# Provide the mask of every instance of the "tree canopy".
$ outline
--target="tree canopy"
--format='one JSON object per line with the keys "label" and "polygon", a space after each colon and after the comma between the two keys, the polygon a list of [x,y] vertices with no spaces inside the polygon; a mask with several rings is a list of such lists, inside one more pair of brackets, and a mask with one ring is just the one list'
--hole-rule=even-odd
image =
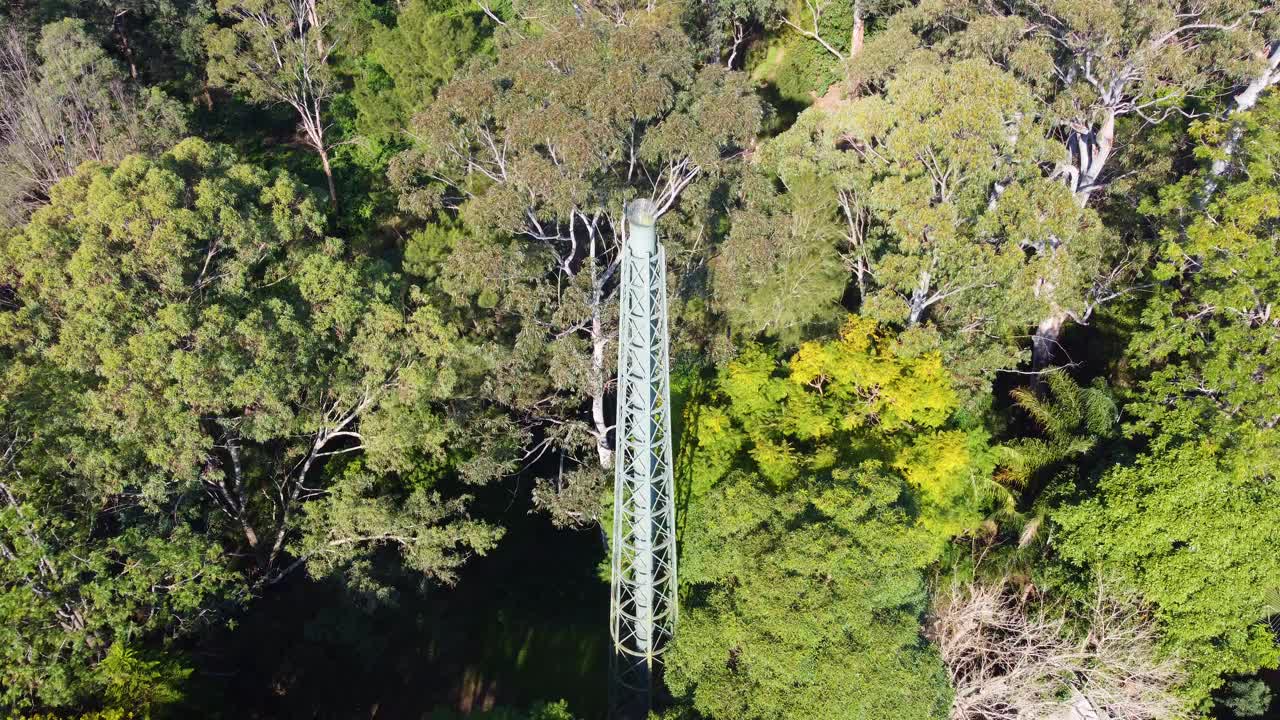
{"label": "tree canopy", "polygon": [[619,297],[631,202],[651,201],[666,262],[679,621],[654,675],[653,712],[665,720],[855,718],[859,720],[1235,720],[1269,715],[1280,661],[1280,562],[1276,561],[1280,296],[1280,12],[1270,0],[726,1],[357,0],[10,0],[0,14],[0,716],[37,720],[208,717],[392,717],[598,720],[609,714],[609,516],[617,440]]}

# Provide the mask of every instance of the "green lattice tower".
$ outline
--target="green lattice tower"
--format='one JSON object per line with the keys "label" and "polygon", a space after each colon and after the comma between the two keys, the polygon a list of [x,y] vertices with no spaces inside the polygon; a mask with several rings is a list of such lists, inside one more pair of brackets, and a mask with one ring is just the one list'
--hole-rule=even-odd
{"label": "green lattice tower", "polygon": [[656,660],[672,635],[677,617],[677,583],[674,494],[673,490],[665,252],[657,241],[655,205],[647,200],[637,200],[627,208],[628,231],[622,252],[615,458],[615,486],[612,543],[611,630],[614,643],[612,705],[614,718],[643,720],[649,711]]}

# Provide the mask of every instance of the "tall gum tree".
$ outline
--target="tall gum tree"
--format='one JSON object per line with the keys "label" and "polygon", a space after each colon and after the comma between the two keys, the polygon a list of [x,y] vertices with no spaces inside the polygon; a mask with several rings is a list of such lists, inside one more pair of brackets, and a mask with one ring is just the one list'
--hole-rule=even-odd
{"label": "tall gum tree", "polygon": [[[905,9],[887,31],[869,40],[863,61],[851,63],[851,76],[873,85],[892,75],[896,68],[927,56],[984,57],[1011,72],[1034,91],[1043,132],[1065,150],[1058,160],[1043,167],[1045,176],[1068,187],[1080,207],[1099,207],[1120,147],[1133,144],[1118,140],[1118,131],[1138,135],[1177,113],[1187,112],[1189,100],[1205,99],[1258,75],[1257,53],[1268,48],[1273,9],[1233,0],[1189,4],[1058,1],[1011,4],[998,15],[978,4],[961,3],[944,8],[921,6]],[[1068,322],[1087,323],[1098,305],[1121,295],[1136,272],[1137,253],[1121,248],[1087,281],[1092,287],[1083,297],[1063,285],[1063,277],[1048,273],[1035,279],[1036,299],[1048,309],[1036,322],[1032,342],[1032,365],[1038,370],[1050,365],[1063,328]]]}
{"label": "tall gum tree", "polygon": [[[1018,338],[1047,309],[1036,296],[1036,277],[1060,277],[1060,293],[1082,297],[1086,291],[1075,279],[1097,274],[1105,240],[1094,212],[1076,205],[1068,189],[1046,179],[1041,168],[1064,157],[1055,143],[1047,141],[1035,115],[1035,95],[1012,74],[981,58],[950,62],[935,56],[901,68],[872,94],[819,104],[803,113],[793,127],[761,148],[756,167],[786,188],[784,205],[761,193],[747,197],[713,272],[717,298],[732,322],[751,317],[779,291],[767,289],[777,278],[820,277],[807,267],[817,258],[837,254],[844,260],[827,259],[827,267],[847,270],[858,292],[861,313],[904,328],[917,340],[943,349],[965,388],[983,396],[995,370],[1016,364],[1021,356]],[[797,261],[780,261],[759,276],[735,267],[727,258],[788,241],[783,234],[763,232],[757,240],[739,220],[751,218],[767,207],[779,225],[816,214],[827,238],[820,252],[809,252]],[[788,301],[791,313],[808,308],[814,317],[840,298],[839,290],[822,298]],[[819,285],[806,279],[805,287],[811,296]]]}
{"label": "tall gum tree", "polygon": [[290,176],[243,163],[225,148],[189,139],[155,160],[131,155],[117,167],[88,166],[55,189],[53,201],[18,232],[0,240],[0,265],[15,281],[17,308],[0,316],[5,431],[11,447],[21,447],[7,470],[15,498],[34,508],[65,505],[90,514],[81,523],[130,527],[131,518],[171,514],[222,536],[227,565],[244,570],[251,583],[264,587],[303,567],[315,574],[352,567],[359,556],[383,548],[393,550],[412,571],[447,583],[466,556],[491,548],[500,532],[466,516],[466,495],[443,493],[438,482],[464,457],[449,402],[465,376],[453,362],[462,348],[432,306],[407,288],[385,264],[361,256],[321,233],[325,218],[311,194]]}
{"label": "tall gum tree", "polygon": [[[446,269],[458,301],[482,306],[499,365],[493,392],[525,428],[544,433],[535,453],[554,445],[585,465],[607,470],[613,463],[607,405],[616,321],[614,308],[624,227],[624,203],[639,196],[653,199],[661,216],[669,261],[706,251],[705,212],[711,188],[722,182],[757,131],[762,111],[744,77],[717,65],[701,66],[697,50],[676,23],[678,6],[659,4],[644,8],[586,9],[579,14],[544,12],[522,30],[506,27],[493,65],[475,65],[442,88],[413,126],[415,147],[397,159],[392,176],[403,190],[403,204],[422,213],[457,213],[476,234],[489,236],[456,247]],[[590,451],[593,461],[576,457],[577,451]]]}
{"label": "tall gum tree", "polygon": [[186,119],[180,105],[155,88],[141,89],[128,85],[122,69],[96,44],[81,20],[66,19],[43,26],[34,48],[16,28],[0,28],[0,197],[6,222],[21,223],[30,212],[47,202],[54,184],[73,174],[80,164],[87,161],[115,163],[131,152],[157,152],[178,139],[185,130]]}
{"label": "tall gum tree", "polygon": [[330,63],[343,38],[339,25],[344,7],[342,0],[218,0],[215,7],[227,24],[207,26],[205,42],[209,58],[208,71],[211,84],[230,88],[257,102],[286,104],[296,112],[304,143],[318,155],[327,183],[331,206],[337,209],[338,199],[330,159],[332,144],[327,108],[336,91],[336,79]]}
{"label": "tall gum tree", "polygon": [[[1268,621],[1276,611],[1269,599],[1280,586],[1280,564],[1274,551],[1280,519],[1280,490],[1275,481],[1275,458],[1280,447],[1280,322],[1272,304],[1280,289],[1280,173],[1275,160],[1280,144],[1280,106],[1272,96],[1238,119],[1244,129],[1235,155],[1242,171],[1227,177],[1203,211],[1193,203],[1211,166],[1163,189],[1159,200],[1144,208],[1159,224],[1162,244],[1152,275],[1155,285],[1140,313],[1125,356],[1134,380],[1126,395],[1124,430],[1147,448],[1130,464],[1119,463],[1101,472],[1090,492],[1054,512],[1056,548],[1062,557],[1091,572],[1104,572],[1154,606],[1166,651],[1185,659],[1190,675],[1182,691],[1202,710],[1207,710],[1212,692],[1230,676],[1251,674],[1280,662],[1280,649]],[[1217,145],[1213,134],[1203,140]]]}

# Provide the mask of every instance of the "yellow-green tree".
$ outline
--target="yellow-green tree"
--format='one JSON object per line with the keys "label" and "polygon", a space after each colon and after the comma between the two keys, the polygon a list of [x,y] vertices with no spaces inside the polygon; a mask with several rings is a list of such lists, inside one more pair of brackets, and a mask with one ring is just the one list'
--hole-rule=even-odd
{"label": "yellow-green tree", "polygon": [[789,359],[783,362],[752,346],[723,369],[709,399],[687,410],[688,440],[680,464],[687,503],[681,564],[684,599],[680,630],[667,663],[667,684],[699,712],[710,718],[945,718],[950,696],[938,655],[919,634],[926,599],[923,569],[937,558],[947,538],[979,522],[992,467],[985,431],[964,426],[957,416],[958,396],[938,354],[913,355],[866,319],[852,317],[835,341],[806,343]]}

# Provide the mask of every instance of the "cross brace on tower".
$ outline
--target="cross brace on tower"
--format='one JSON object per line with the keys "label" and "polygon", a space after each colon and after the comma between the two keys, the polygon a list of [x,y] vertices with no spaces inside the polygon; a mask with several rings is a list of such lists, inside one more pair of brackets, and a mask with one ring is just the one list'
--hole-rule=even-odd
{"label": "cross brace on tower", "polygon": [[628,231],[622,251],[619,311],[619,349],[617,395],[614,512],[612,538],[611,629],[614,646],[611,712],[616,720],[644,720],[652,703],[652,686],[656,659],[673,633],[677,615],[677,582],[674,491],[673,487],[665,253],[656,236],[656,207],[650,200],[634,200],[627,208]]}

